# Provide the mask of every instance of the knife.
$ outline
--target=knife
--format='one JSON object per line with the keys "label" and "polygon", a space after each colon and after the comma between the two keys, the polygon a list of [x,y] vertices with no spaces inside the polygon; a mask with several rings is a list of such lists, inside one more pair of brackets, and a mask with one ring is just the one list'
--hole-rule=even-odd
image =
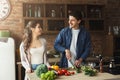
{"label": "knife", "polygon": [[77,69],[77,68],[70,59],[69,61],[73,68]]}

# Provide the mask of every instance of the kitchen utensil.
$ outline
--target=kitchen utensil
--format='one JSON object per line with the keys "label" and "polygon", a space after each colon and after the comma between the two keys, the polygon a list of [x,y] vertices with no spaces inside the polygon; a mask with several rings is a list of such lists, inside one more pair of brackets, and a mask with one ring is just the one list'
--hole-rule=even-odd
{"label": "kitchen utensil", "polygon": [[73,68],[75,68],[76,71],[77,69],[77,68],[71,60],[69,60],[69,61]]}

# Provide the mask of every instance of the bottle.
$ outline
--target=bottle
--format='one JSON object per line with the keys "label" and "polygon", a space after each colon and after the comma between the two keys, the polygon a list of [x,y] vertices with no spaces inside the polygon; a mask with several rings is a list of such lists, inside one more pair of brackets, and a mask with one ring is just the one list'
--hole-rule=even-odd
{"label": "bottle", "polygon": [[101,54],[99,54],[99,59],[100,71],[102,74],[103,70],[103,58]]}
{"label": "bottle", "polygon": [[115,66],[114,59],[113,59],[110,61],[109,68],[113,69],[111,68],[115,68]]}
{"label": "bottle", "polygon": [[108,31],[108,35],[111,35],[111,26],[109,26]]}
{"label": "bottle", "polygon": [[38,7],[38,17],[41,17],[41,9],[42,8]]}
{"label": "bottle", "polygon": [[109,67],[110,68],[114,67],[112,66],[112,62],[110,62]]}
{"label": "bottle", "polygon": [[28,17],[28,5],[26,5],[26,7],[25,16]]}
{"label": "bottle", "polygon": [[32,17],[32,12],[31,5],[29,5],[29,17]]}
{"label": "bottle", "polygon": [[56,15],[55,10],[52,10],[51,15],[53,17],[57,16]]}
{"label": "bottle", "polygon": [[63,15],[63,9],[61,5],[60,10],[60,16],[62,19]]}
{"label": "bottle", "polygon": [[101,58],[100,63],[100,71],[102,74],[103,70],[103,62]]}
{"label": "bottle", "polygon": [[37,17],[37,6],[35,6],[34,17]]}

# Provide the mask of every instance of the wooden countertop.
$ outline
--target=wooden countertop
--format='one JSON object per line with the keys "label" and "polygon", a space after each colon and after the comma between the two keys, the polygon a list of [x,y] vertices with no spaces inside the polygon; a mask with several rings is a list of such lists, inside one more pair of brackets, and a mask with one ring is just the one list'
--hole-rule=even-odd
{"label": "wooden countertop", "polygon": [[[97,76],[89,77],[91,76],[84,75],[84,73],[76,73],[76,74],[69,76],[59,76],[54,80],[120,80],[120,75],[114,75],[107,73],[98,73]],[[35,73],[27,73],[28,78],[31,80],[39,80],[41,79],[37,77]]]}

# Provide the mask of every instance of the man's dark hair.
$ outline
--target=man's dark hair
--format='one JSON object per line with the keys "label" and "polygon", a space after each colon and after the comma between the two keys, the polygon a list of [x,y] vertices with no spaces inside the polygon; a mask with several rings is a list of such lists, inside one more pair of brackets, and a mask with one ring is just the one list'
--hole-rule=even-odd
{"label": "man's dark hair", "polygon": [[69,16],[74,16],[77,20],[81,20],[82,19],[82,15],[80,11],[76,11],[72,10],[74,11],[70,11]]}

